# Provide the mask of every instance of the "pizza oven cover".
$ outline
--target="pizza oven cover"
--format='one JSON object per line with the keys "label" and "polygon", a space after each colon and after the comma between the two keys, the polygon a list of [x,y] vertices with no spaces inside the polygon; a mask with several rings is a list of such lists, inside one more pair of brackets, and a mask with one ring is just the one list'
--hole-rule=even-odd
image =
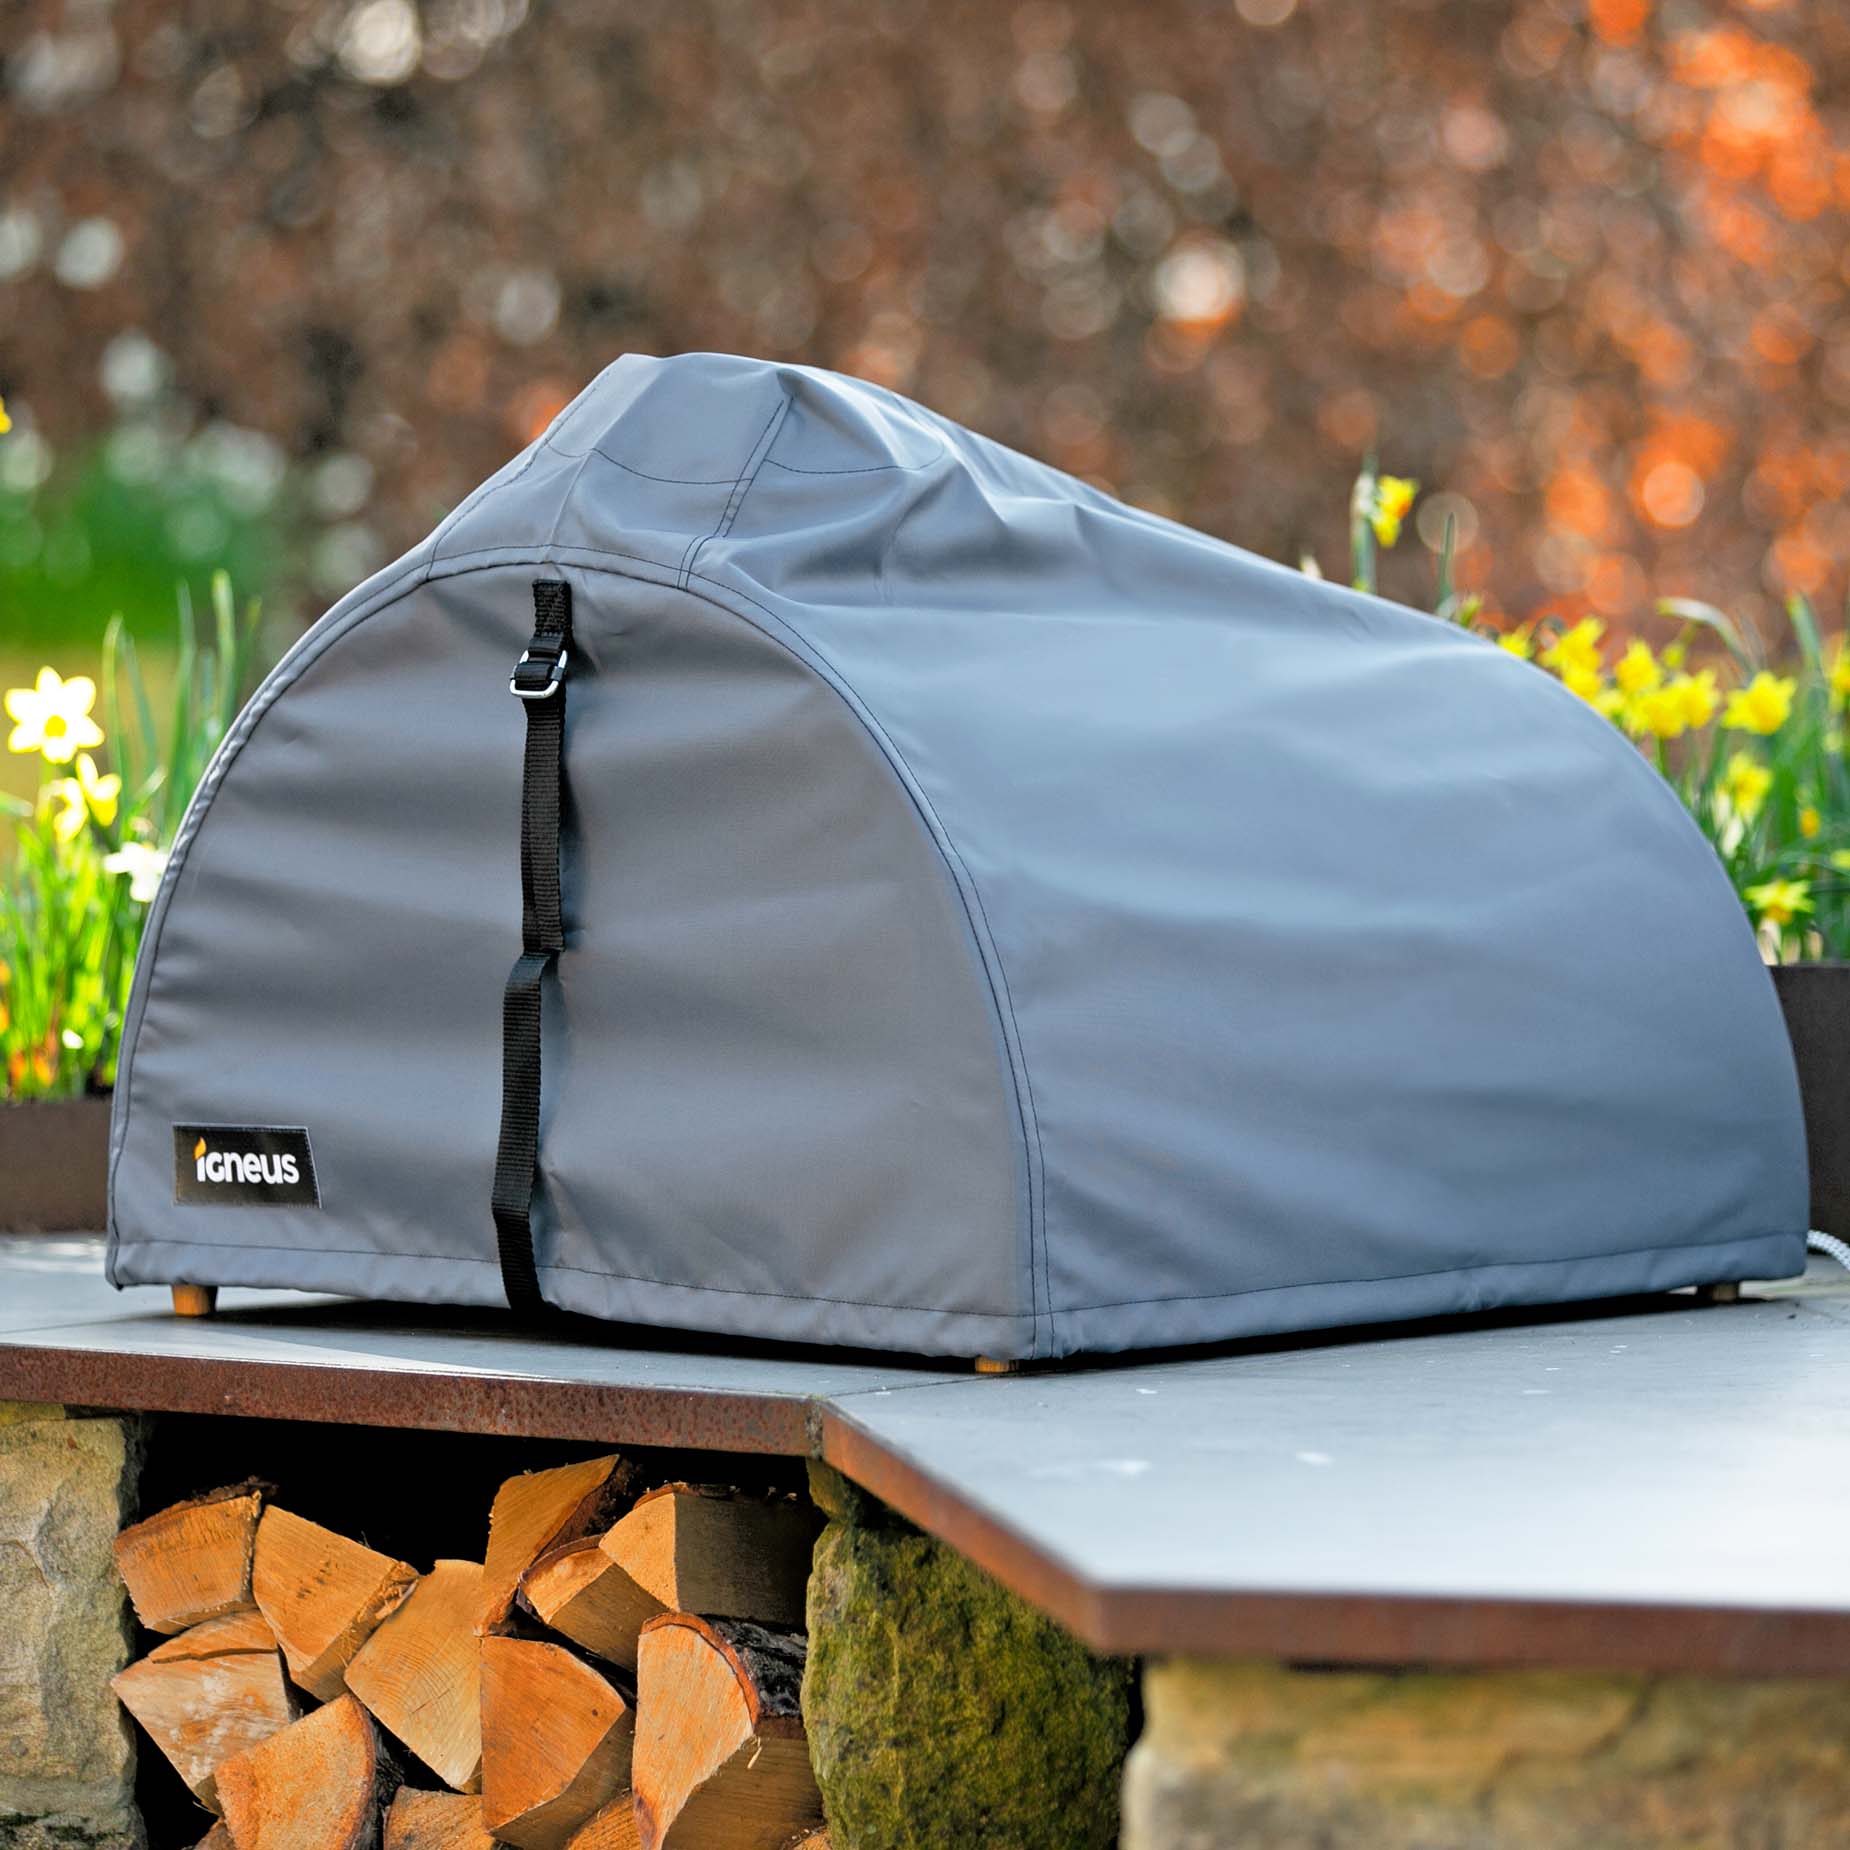
{"label": "pizza oven cover", "polygon": [[872,385],[801,367],[706,354],[620,360],[413,551],[337,604],[266,678],[204,778],[153,906],[130,1006],[112,1133],[110,1272],[116,1283],[255,1284],[460,1306],[505,1302],[491,1199],[502,1110],[503,992],[523,941],[520,841],[527,711],[509,678],[534,632],[535,581],[568,586],[574,635],[563,689],[562,952],[543,975],[532,1237],[539,1290],[554,1307],[632,1323],[960,1356],[1040,1358],[1790,1274],[1801,1268],[1808,1200],[1799,1098],[1779,1007],[1736,896],[1674,794],[1616,729],[1544,673],[1461,629],[1276,565],[1116,501]]}

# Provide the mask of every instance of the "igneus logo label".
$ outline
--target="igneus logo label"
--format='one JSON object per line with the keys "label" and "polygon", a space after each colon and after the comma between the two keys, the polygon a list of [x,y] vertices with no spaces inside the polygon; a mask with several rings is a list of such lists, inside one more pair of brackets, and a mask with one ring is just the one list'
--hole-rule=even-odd
{"label": "igneus logo label", "polygon": [[201,1125],[174,1125],[175,1202],[198,1205],[320,1207],[318,1189],[308,1131],[299,1127]]}

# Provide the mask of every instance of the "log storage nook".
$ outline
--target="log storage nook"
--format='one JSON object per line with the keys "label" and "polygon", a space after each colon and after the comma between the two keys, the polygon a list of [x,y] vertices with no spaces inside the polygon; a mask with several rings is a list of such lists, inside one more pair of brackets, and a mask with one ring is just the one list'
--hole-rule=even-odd
{"label": "log storage nook", "polygon": [[467,1850],[497,1842],[528,1850],[771,1850],[827,1842],[801,1714],[806,1583],[821,1518],[807,1498],[680,1482],[652,1483],[614,1454],[509,1478],[483,1515],[480,1559],[438,1559],[424,1572],[294,1513],[265,1486],[247,1483],[193,1497],[132,1524],[116,1539],[115,1561],[139,1622],[165,1640],[113,1679],[122,1703],[206,1811],[220,1819],[206,1835],[246,1850]]}

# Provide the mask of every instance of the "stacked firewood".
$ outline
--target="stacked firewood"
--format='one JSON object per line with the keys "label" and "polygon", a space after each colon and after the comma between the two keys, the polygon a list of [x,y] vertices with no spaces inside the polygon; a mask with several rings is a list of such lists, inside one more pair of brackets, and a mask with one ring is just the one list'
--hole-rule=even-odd
{"label": "stacked firewood", "polygon": [[261,1484],[240,1485],[171,1507],[122,1532],[117,1563],[142,1624],[165,1640],[114,1680],[121,1701],[215,1821],[200,1850],[564,1850],[820,1850],[827,1844],[800,1711],[805,1586],[819,1517],[804,1500],[677,1482],[643,1488],[627,1462],[611,1455],[509,1479],[495,1496],[481,1560],[438,1560],[425,1572],[280,1507]]}

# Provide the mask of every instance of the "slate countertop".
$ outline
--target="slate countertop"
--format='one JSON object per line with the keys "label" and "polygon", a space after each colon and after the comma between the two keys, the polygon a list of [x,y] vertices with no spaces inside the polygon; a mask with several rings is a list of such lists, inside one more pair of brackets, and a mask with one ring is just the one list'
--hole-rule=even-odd
{"label": "slate countertop", "polygon": [[540,1332],[500,1315],[228,1289],[214,1319],[176,1319],[162,1290],[109,1290],[94,1239],[0,1239],[0,1398],[822,1456],[1105,1650],[1272,1656],[1322,1662],[1575,1665],[1756,1674],[1850,1674],[1850,1277],[1821,1262],[1802,1284],[1753,1288],[1739,1304],[1701,1305],[1689,1294],[1084,1363],[996,1378],[900,1357],[740,1343],[574,1321]]}

